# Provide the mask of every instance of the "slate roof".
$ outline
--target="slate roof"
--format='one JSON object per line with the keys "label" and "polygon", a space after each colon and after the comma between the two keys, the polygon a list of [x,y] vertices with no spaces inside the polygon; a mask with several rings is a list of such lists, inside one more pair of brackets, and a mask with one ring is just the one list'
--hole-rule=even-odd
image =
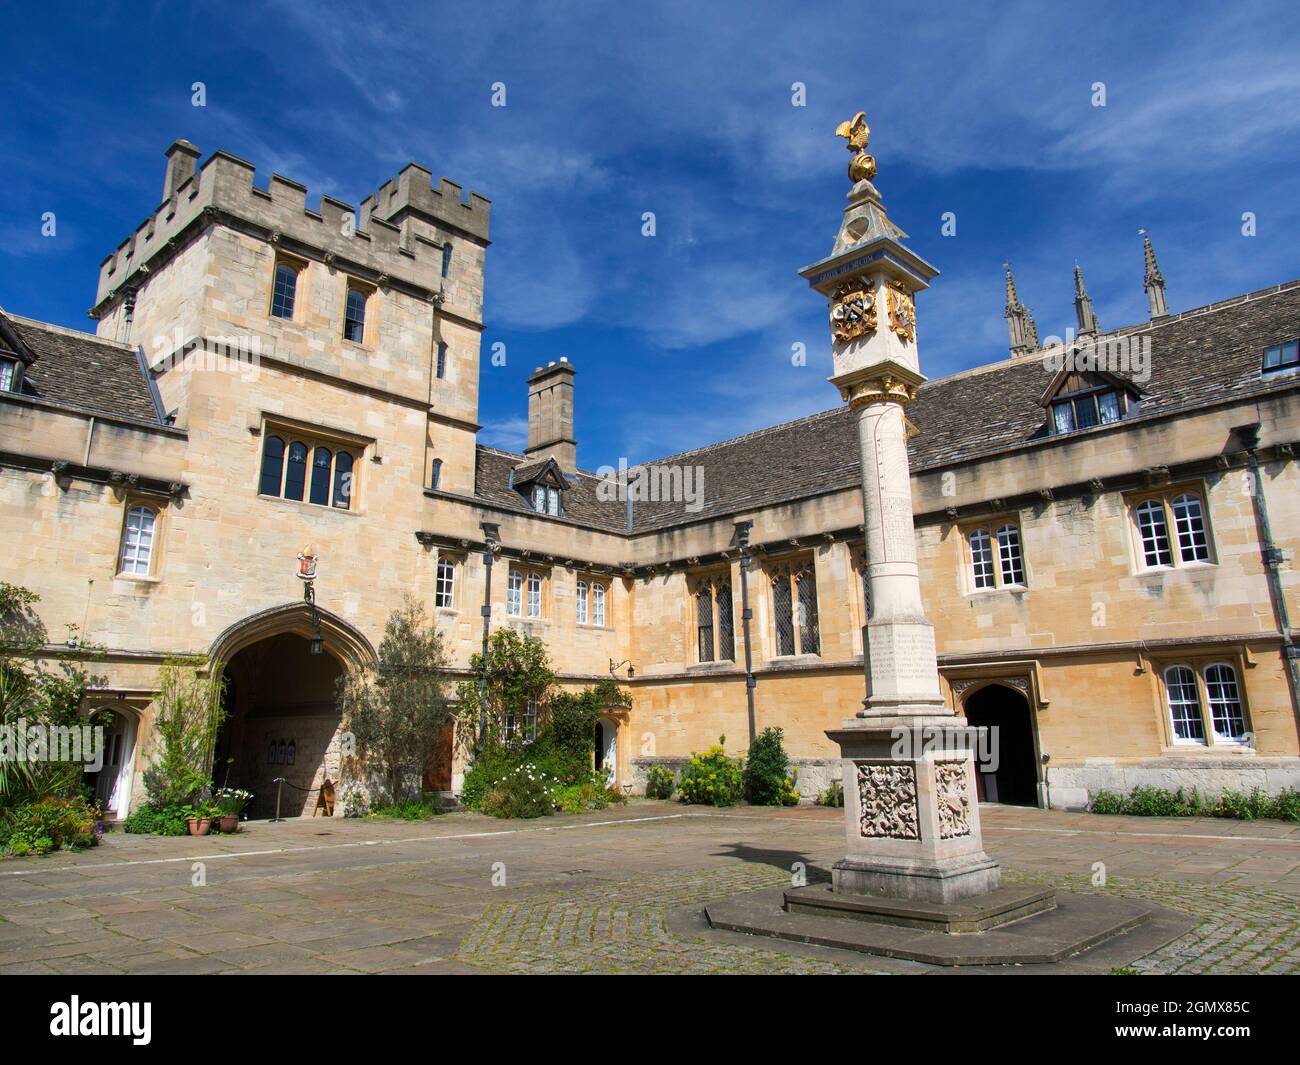
{"label": "slate roof", "polygon": [[134,348],[88,334],[1,312],[10,327],[36,356],[24,373],[24,393],[90,413],[128,418],[155,424],[160,423],[148,380]]}
{"label": "slate roof", "polygon": [[[1300,281],[1294,281],[1104,336],[1150,337],[1150,379],[1134,385],[1143,393],[1139,420],[1220,401],[1300,387],[1300,374],[1260,375],[1263,347],[1300,336]],[[701,448],[654,460],[655,465],[700,466],[704,472],[704,507],[688,514],[684,502],[636,502],[633,530],[641,532],[855,486],[860,480],[856,429],[847,405]],[[974,458],[1047,438],[1045,409],[1038,404],[1052,375],[1041,354],[1009,359],[926,382],[906,412],[920,433],[908,443],[912,471]],[[592,483],[589,491],[566,492],[566,513],[594,526],[619,531],[626,529],[624,504],[596,500],[593,477],[585,474],[579,481]],[[478,494],[498,502],[508,480],[510,466],[522,463],[522,457],[480,448]]]}
{"label": "slate roof", "polygon": [[[563,493],[564,517],[586,526],[612,532],[626,532],[626,504],[616,500],[605,501],[598,498],[597,489],[602,481],[593,474],[581,472],[569,479],[569,486]],[[479,446],[476,457],[476,497],[504,508],[525,514],[535,514],[520,492],[510,487],[510,471],[524,469],[525,460],[523,456],[491,448]]]}

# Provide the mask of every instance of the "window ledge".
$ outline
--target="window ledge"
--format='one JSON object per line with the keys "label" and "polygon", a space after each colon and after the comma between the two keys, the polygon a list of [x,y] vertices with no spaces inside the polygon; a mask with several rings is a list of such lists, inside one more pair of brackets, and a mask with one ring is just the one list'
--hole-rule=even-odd
{"label": "window ledge", "polygon": [[[732,673],[743,673],[742,669],[734,661],[728,660],[688,663],[686,667],[687,672],[705,674]],[[786,659],[790,662],[794,659]],[[807,656],[813,658],[818,656]]]}
{"label": "window ledge", "polygon": [[118,573],[114,575],[114,580],[121,581],[125,581],[147,585],[157,585],[161,583],[161,578],[157,576],[136,574]]}
{"label": "window ledge", "polygon": [[1030,590],[1026,584],[1016,584],[1014,585],[1006,585],[990,588],[975,589],[965,594],[970,599],[1005,595],[1024,595]]}
{"label": "window ledge", "polygon": [[1173,746],[1166,745],[1161,748],[1162,755],[1176,755],[1185,756],[1190,754],[1197,758],[1232,757],[1255,757],[1258,753],[1255,747],[1232,741],[1222,741],[1212,744],[1208,744],[1198,741],[1177,741]]}
{"label": "window ledge", "polygon": [[780,655],[769,658],[766,664],[770,667],[795,666],[820,662],[822,657],[817,653],[801,653],[794,655]]}
{"label": "window ledge", "polygon": [[1179,563],[1163,566],[1144,566],[1136,570],[1135,575],[1139,577],[1154,577],[1181,572],[1194,572],[1218,569],[1218,563],[1211,560]]}
{"label": "window ledge", "polygon": [[306,501],[257,493],[257,498],[271,504],[285,504],[308,509],[313,513],[322,513],[327,512],[341,516],[353,518],[360,518],[363,514],[363,510],[351,508],[346,510],[336,507],[310,503]]}

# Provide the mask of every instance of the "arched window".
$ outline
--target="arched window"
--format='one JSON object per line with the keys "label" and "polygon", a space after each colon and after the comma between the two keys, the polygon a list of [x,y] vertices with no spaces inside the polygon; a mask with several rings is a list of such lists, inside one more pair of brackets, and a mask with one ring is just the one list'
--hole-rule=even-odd
{"label": "arched window", "polygon": [[290,264],[282,262],[276,266],[274,282],[271,315],[285,319],[293,319],[298,271]]}
{"label": "arched window", "polygon": [[1215,663],[1206,667],[1204,676],[1211,721],[1216,741],[1242,743],[1245,739],[1246,729],[1236,671],[1231,665],[1224,663]]}
{"label": "arched window", "polygon": [[352,455],[345,451],[338,451],[335,460],[332,505],[337,508],[346,510],[350,508],[350,502],[353,490],[353,477],[354,459]]}
{"label": "arched window", "polygon": [[576,623],[581,624],[588,624],[588,583],[583,580],[577,580],[576,587],[575,601],[576,607]]}
{"label": "arched window", "polygon": [[264,442],[263,457],[259,490],[260,495],[279,496],[281,491],[285,445],[283,439],[277,436],[268,436]]}
{"label": "arched window", "polygon": [[284,487],[284,498],[303,501],[306,476],[307,447],[302,442],[294,441],[289,445]]}
{"label": "arched window", "polygon": [[1192,669],[1184,665],[1176,665],[1166,668],[1164,675],[1168,705],[1175,741],[1183,743],[1204,743],[1205,739],[1196,676]]}
{"label": "arched window", "polygon": [[591,589],[592,598],[591,603],[591,614],[592,624],[596,626],[605,626],[605,588],[603,584],[593,582]]}
{"label": "arched window", "polygon": [[995,587],[995,581],[992,554],[991,539],[988,532],[982,528],[969,533],[969,541],[974,589],[986,589]]}
{"label": "arched window", "polygon": [[507,587],[507,615],[520,617],[522,613],[522,595],[523,577],[520,571],[512,568],[509,573]]}
{"label": "arched window", "polygon": [[430,485],[431,489],[437,490],[440,484],[440,480],[443,463],[442,459],[434,459],[431,466]]}
{"label": "arched window", "polygon": [[150,573],[156,516],[154,510],[145,506],[134,506],[129,509],[126,516],[120,571],[125,574],[146,575]]}
{"label": "arched window", "polygon": [[1181,562],[1209,561],[1208,542],[1201,499],[1197,495],[1188,493],[1175,497],[1171,503],[1179,546]]}
{"label": "arched window", "polygon": [[999,558],[1003,585],[1023,585],[1025,580],[1019,530],[1016,526],[1008,524],[999,528],[996,533],[999,549]]}
{"label": "arched window", "polygon": [[1145,565],[1151,567],[1172,565],[1172,558],[1163,502],[1157,499],[1150,499],[1140,504],[1135,511]]}
{"label": "arched window", "polygon": [[325,506],[329,504],[330,474],[332,455],[330,449],[318,445],[313,452],[312,471],[309,501],[314,504]]}

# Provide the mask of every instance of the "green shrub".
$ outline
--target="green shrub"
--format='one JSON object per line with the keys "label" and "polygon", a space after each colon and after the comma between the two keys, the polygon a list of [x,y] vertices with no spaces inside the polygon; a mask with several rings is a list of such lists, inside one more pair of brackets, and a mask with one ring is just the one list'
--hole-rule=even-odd
{"label": "green shrub", "polygon": [[1300,789],[1284,789],[1275,797],[1276,815],[1281,820],[1296,822],[1300,822]]}
{"label": "green shrub", "polygon": [[655,765],[649,770],[646,783],[646,798],[667,800],[671,797],[676,787],[676,780],[673,772],[664,766]]}
{"label": "green shrub", "polygon": [[550,815],[555,811],[552,790],[557,782],[526,763],[515,767],[499,779],[483,797],[479,808],[483,813],[500,818],[533,818]]}
{"label": "green shrub", "polygon": [[627,800],[621,791],[614,786],[607,784],[603,773],[588,772],[588,779],[575,783],[559,783],[553,786],[551,790],[554,805],[560,812],[571,813],[605,809],[612,805],[624,805]]}
{"label": "green shrub", "polygon": [[725,737],[720,737],[718,744],[712,746],[704,753],[694,753],[682,772],[679,788],[680,802],[711,805],[722,807],[735,805],[744,793],[744,763],[742,759],[731,759],[724,753]]}
{"label": "green shrub", "polygon": [[1102,788],[1093,796],[1090,806],[1091,812],[1103,815],[1119,815],[1124,813],[1127,800],[1123,795]]}
{"label": "green shrub", "polygon": [[465,772],[460,799],[463,805],[471,809],[479,809],[485,796],[503,776],[515,767],[517,761],[510,751],[497,747],[481,752]]}
{"label": "green shrub", "polygon": [[1300,821],[1300,791],[1286,788],[1273,798],[1257,787],[1248,794],[1228,789],[1218,799],[1206,800],[1195,787],[1188,795],[1181,787],[1173,791],[1151,786],[1135,786],[1127,796],[1102,789],[1093,797],[1089,808],[1094,813],[1106,815],[1158,816],[1179,817],[1202,816],[1244,820],[1273,819]]}
{"label": "green shrub", "polygon": [[435,793],[423,793],[419,799],[412,799],[390,804],[380,805],[371,809],[367,816],[371,818],[422,822],[441,813],[441,797]]}
{"label": "green shrub", "polygon": [[794,786],[794,777],[790,770],[789,760],[783,746],[783,730],[778,727],[768,727],[754,739],[750,746],[744,772],[745,792],[748,801],[754,805],[777,806],[796,805],[800,796]]}
{"label": "green shrub", "polygon": [[93,846],[97,842],[94,833],[95,810],[83,797],[68,799],[51,797],[21,805],[9,811],[5,816],[5,849],[13,855],[44,854],[57,849],[79,849]]}
{"label": "green shrub", "polygon": [[147,834],[163,836],[179,836],[188,834],[188,828],[185,807],[179,804],[174,804],[169,806],[157,807],[145,805],[140,807],[122,822],[123,832],[135,834]]}
{"label": "green shrub", "polygon": [[828,807],[844,807],[844,791],[842,783],[837,781],[832,781],[827,788],[820,792],[815,800],[816,805]]}

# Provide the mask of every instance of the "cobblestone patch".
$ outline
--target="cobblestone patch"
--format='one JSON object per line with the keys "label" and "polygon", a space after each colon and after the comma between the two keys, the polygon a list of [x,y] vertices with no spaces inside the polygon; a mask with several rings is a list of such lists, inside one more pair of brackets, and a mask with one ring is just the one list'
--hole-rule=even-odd
{"label": "cobblestone patch", "polygon": [[677,937],[666,928],[665,914],[678,907],[709,902],[724,896],[789,884],[789,874],[769,866],[747,865],[742,867],[646,875],[633,880],[589,885],[566,892],[565,897],[541,896],[508,900],[487,910],[464,940],[456,958],[491,970],[518,973],[844,974],[885,971],[871,966],[871,959],[839,963],[702,938]]}
{"label": "cobblestone patch", "polygon": [[1181,938],[1131,964],[1131,968],[1145,974],[1300,974],[1300,900],[1290,893],[1251,888],[1236,888],[1173,880],[1108,877],[1105,888],[1093,887],[1088,876],[1063,876],[1003,868],[1007,881],[1040,883],[1068,891],[1108,894],[1144,899],[1201,918],[1201,925]]}

